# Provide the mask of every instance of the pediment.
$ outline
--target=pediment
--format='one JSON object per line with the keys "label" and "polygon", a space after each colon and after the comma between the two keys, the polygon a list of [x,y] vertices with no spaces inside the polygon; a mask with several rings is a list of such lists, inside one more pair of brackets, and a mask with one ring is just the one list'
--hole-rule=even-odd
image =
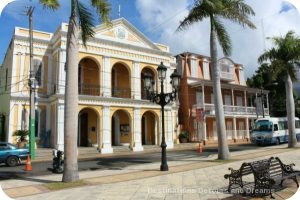
{"label": "pediment", "polygon": [[131,24],[125,19],[124,18],[120,18],[112,21],[110,26],[100,25],[95,28],[95,38],[103,39],[123,43],[125,43],[133,45],[152,49],[159,50],[159,48],[153,43],[142,33]]}

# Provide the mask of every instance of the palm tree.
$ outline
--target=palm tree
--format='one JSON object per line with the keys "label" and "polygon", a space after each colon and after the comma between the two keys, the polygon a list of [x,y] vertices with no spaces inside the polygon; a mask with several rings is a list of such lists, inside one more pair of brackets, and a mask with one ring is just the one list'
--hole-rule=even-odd
{"label": "palm tree", "polygon": [[243,2],[245,0],[196,0],[193,7],[190,11],[188,15],[180,24],[177,30],[182,30],[186,28],[192,24],[196,22],[202,21],[206,18],[210,18],[210,25],[211,29],[210,36],[210,49],[212,69],[213,90],[214,94],[214,100],[216,116],[217,131],[218,135],[218,159],[229,159],[230,155],[227,142],[226,135],[226,131],[224,114],[221,90],[220,79],[220,70],[217,64],[217,38],[225,56],[231,55],[231,43],[230,38],[221,20],[222,19],[226,19],[232,22],[238,23],[243,26],[247,26],[251,28],[255,28],[255,25],[249,20],[249,16],[255,14],[251,7]]}
{"label": "palm tree", "polygon": [[280,77],[278,76],[284,77],[285,82],[286,96],[286,106],[288,122],[288,130],[289,134],[288,147],[295,147],[297,143],[295,125],[295,107],[293,93],[293,82],[297,80],[296,66],[300,66],[299,62],[300,60],[300,39],[293,31],[289,31],[284,37],[275,37],[271,38],[273,41],[275,46],[261,55],[258,59],[260,63],[264,61],[271,61],[271,74],[273,78]]}
{"label": "palm tree", "polygon": [[[77,0],[71,0],[71,13],[69,21],[67,37],[66,64],[66,75],[64,117],[64,151],[65,155],[64,166],[64,171],[62,181],[65,182],[71,182],[79,180],[77,154],[78,151],[77,146],[77,129],[78,121],[77,123],[78,109],[78,74],[79,42],[80,36],[85,47],[87,39],[94,36],[93,23],[93,17],[86,5]],[[110,21],[109,16],[111,10],[110,5],[107,0],[90,0],[91,6],[97,9],[97,13],[104,24],[108,25]],[[59,3],[58,0],[39,0],[43,5],[50,8],[55,9],[59,7]]]}
{"label": "palm tree", "polygon": [[[75,181],[79,179],[78,169],[77,152],[78,152],[77,145],[77,141],[78,137],[77,133],[78,99],[78,62],[79,54],[79,38],[80,32],[83,44],[86,45],[86,42],[89,37],[93,37],[94,33],[93,28],[92,15],[89,11],[87,7],[78,0],[71,0],[71,13],[69,21],[68,31],[67,36],[66,69],[65,101],[64,124],[64,150],[65,154],[64,171],[62,181],[65,182],[71,182]],[[107,24],[109,21],[110,6],[106,0],[91,0],[92,6],[96,8],[101,18],[102,22]]]}

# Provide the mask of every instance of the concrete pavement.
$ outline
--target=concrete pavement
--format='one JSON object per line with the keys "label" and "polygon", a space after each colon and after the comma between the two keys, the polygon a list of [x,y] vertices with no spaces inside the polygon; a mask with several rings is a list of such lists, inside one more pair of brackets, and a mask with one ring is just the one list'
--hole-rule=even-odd
{"label": "concrete pavement", "polygon": [[[61,175],[57,175],[34,177],[28,178],[24,180],[14,180],[0,181],[1,186],[10,197],[27,200],[44,199],[44,200],[57,199],[61,200],[68,199],[80,200],[81,199],[158,199],[242,199],[238,194],[234,195],[225,192],[229,181],[224,179],[224,174],[228,173],[228,167],[239,168],[242,162],[261,159],[273,156],[277,156],[287,163],[295,162],[296,168],[300,169],[300,148],[292,149],[285,148],[287,145],[280,146],[272,146],[263,148],[232,152],[232,160],[224,162],[215,160],[218,156],[214,155],[205,158],[201,157],[169,162],[170,171],[166,172],[162,172],[158,171],[160,163],[154,163],[130,166],[120,170],[88,171],[80,172],[80,177],[85,182],[86,186],[56,191],[51,191],[44,186],[45,183],[61,180]],[[289,187],[277,192],[274,196],[278,199],[284,199],[294,194],[297,189],[294,183],[287,181],[285,185]]]}

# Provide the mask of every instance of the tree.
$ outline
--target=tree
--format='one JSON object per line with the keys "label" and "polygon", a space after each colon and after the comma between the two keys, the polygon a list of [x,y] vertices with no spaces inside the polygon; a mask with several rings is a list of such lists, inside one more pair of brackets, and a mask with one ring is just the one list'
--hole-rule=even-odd
{"label": "tree", "polygon": [[284,78],[286,94],[286,106],[288,122],[288,130],[289,134],[288,147],[295,147],[297,143],[295,125],[295,106],[293,92],[293,82],[297,80],[296,66],[300,66],[299,62],[300,60],[300,39],[293,31],[289,31],[285,36],[281,37],[275,37],[271,38],[275,46],[264,53],[258,58],[259,62],[267,61],[271,61],[270,67],[271,65],[271,74],[273,78],[282,77]]}
{"label": "tree", "polygon": [[212,71],[213,88],[215,109],[216,115],[216,119],[218,138],[218,159],[229,159],[230,155],[228,146],[227,142],[225,122],[221,90],[220,77],[220,70],[217,64],[217,39],[221,47],[225,56],[231,55],[231,43],[230,38],[221,20],[221,19],[225,19],[239,24],[243,26],[243,27],[247,26],[251,28],[255,28],[255,26],[249,19],[249,15],[255,15],[254,11],[249,5],[245,4],[243,0],[196,0],[193,7],[190,11],[188,15],[180,24],[177,30],[182,30],[186,28],[192,24],[196,22],[202,21],[206,18],[209,18],[211,31],[210,34],[210,51]]}
{"label": "tree", "polygon": [[271,66],[267,63],[262,63],[261,65],[252,77],[247,79],[247,86],[254,88],[259,88],[270,91],[269,92],[268,96],[269,106],[269,112],[270,116],[279,117],[286,116],[285,102],[285,98],[284,96],[285,92],[284,81],[279,77],[275,79],[272,78],[271,73]]}
{"label": "tree", "polygon": [[[86,5],[77,0],[71,0],[71,12],[69,20],[68,31],[67,36],[66,65],[65,69],[66,73],[64,117],[64,152],[65,156],[64,165],[64,171],[62,181],[65,182],[71,182],[79,180],[77,154],[78,151],[77,146],[77,129],[78,121],[77,123],[78,109],[78,75],[79,41],[79,36],[80,34],[84,47],[89,37],[94,37],[93,22],[93,17]],[[106,0],[90,0],[91,5],[97,10],[97,13],[104,24],[108,25],[110,22],[109,15],[111,10],[110,5]],[[58,0],[40,0],[41,4],[52,9],[56,9],[60,6]]]}
{"label": "tree", "polygon": [[[79,179],[78,169],[77,152],[78,152],[77,145],[78,136],[77,132],[78,126],[77,122],[78,110],[78,80],[79,36],[81,32],[81,38],[84,45],[86,45],[87,40],[89,37],[93,37],[94,33],[93,28],[93,20],[92,15],[89,11],[87,7],[78,0],[71,0],[71,13],[69,21],[67,37],[66,68],[65,102],[64,123],[64,151],[65,153],[64,170],[62,181],[65,182],[70,182],[75,181]],[[102,21],[107,24],[109,23],[109,19],[110,7],[106,0],[91,0],[92,7],[95,7]]]}

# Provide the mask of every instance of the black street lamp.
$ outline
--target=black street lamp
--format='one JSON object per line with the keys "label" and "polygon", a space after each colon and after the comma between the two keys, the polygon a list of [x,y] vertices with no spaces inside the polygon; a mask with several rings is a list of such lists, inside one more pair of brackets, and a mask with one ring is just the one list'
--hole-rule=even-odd
{"label": "black street lamp", "polygon": [[158,78],[160,79],[161,85],[161,91],[162,92],[158,93],[154,90],[154,82],[153,78],[150,73],[145,73],[144,76],[144,85],[148,95],[147,96],[150,101],[160,105],[161,106],[162,118],[162,140],[161,145],[162,151],[161,162],[160,171],[168,171],[167,159],[166,152],[166,148],[167,146],[165,140],[165,135],[164,114],[164,106],[171,102],[171,101],[176,100],[176,98],[180,83],[180,78],[181,76],[177,73],[176,69],[171,76],[170,75],[173,91],[170,93],[164,93],[164,80],[166,76],[167,67],[163,65],[163,61],[157,68],[158,74]]}

